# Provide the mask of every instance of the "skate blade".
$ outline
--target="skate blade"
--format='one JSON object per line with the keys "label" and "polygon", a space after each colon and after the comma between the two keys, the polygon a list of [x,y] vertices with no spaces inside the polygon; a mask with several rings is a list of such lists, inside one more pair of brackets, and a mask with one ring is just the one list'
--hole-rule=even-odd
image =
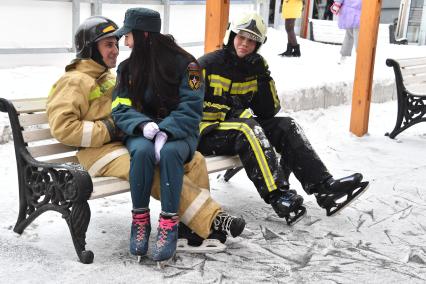
{"label": "skate blade", "polygon": [[176,252],[172,257],[166,260],[161,261],[157,261],[157,266],[159,269],[163,269],[168,266],[173,265],[176,261]]}
{"label": "skate blade", "polygon": [[199,246],[192,246],[188,245],[188,240],[184,239],[178,239],[176,252],[189,253],[211,253],[224,252],[227,247],[226,245],[221,243],[219,240],[215,239],[205,239],[201,245]]}
{"label": "skate blade", "polygon": [[287,225],[292,226],[297,223],[305,217],[306,213],[306,207],[302,206],[301,205],[297,211],[298,212],[291,212],[295,214],[293,215],[287,216],[285,217],[287,224]]}
{"label": "skate blade", "polygon": [[366,192],[369,186],[369,182],[368,181],[366,182],[361,182],[359,186],[359,188],[354,194],[352,191],[352,196],[344,202],[336,204],[336,207],[335,205],[334,210],[330,210],[330,208],[326,208],[327,214],[328,217],[339,215],[337,214],[343,209],[359,198],[364,192]]}

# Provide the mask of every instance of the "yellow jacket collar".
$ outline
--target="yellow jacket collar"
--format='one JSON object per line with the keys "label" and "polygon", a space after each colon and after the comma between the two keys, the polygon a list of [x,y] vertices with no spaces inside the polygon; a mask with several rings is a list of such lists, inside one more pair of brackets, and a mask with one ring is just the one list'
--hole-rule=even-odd
{"label": "yellow jacket collar", "polygon": [[65,71],[67,72],[73,70],[77,70],[81,72],[85,73],[92,77],[97,78],[98,78],[103,74],[109,71],[109,69],[99,64],[93,60],[91,59],[74,59],[65,67]]}

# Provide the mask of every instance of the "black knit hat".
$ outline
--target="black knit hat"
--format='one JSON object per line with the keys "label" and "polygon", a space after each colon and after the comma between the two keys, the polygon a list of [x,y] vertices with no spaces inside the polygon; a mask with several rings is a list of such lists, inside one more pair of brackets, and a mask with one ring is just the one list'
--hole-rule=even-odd
{"label": "black knit hat", "polygon": [[125,15],[124,24],[121,28],[114,33],[116,36],[120,37],[132,31],[133,30],[137,30],[149,32],[160,32],[161,28],[161,20],[160,15],[157,11],[146,8],[131,8],[126,11]]}

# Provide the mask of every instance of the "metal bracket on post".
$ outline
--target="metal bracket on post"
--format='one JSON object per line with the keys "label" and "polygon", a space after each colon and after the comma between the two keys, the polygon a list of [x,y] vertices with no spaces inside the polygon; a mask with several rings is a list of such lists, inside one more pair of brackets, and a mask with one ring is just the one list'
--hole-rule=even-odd
{"label": "metal bracket on post", "polygon": [[91,0],[90,6],[91,10],[91,16],[98,15],[102,15],[102,1],[100,0]]}
{"label": "metal bracket on post", "polygon": [[75,46],[74,40],[74,36],[80,23],[80,0],[72,0],[72,41],[72,49],[74,53],[76,51]]}
{"label": "metal bracket on post", "polygon": [[163,22],[163,34],[169,34],[170,21],[170,0],[163,0],[164,9]]}

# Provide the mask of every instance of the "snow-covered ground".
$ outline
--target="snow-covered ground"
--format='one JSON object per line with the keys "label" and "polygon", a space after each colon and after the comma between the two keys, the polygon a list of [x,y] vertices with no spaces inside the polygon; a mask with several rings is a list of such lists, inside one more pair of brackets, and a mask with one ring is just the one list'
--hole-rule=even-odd
{"label": "snow-covered ground", "polygon": [[[21,236],[12,232],[18,213],[18,187],[13,142],[0,145],[0,267],[1,283],[44,283],[48,282],[111,283],[159,282],[170,283],[255,283],[263,282],[320,283],[426,283],[426,123],[419,124],[404,132],[394,141],[383,135],[392,129],[396,118],[396,101],[384,103],[371,105],[369,131],[364,137],[356,137],[349,132],[350,105],[344,105],[327,108],[284,113],[295,118],[304,129],[308,137],[331,172],[338,178],[359,170],[371,184],[370,189],[358,200],[335,217],[325,217],[325,211],[318,207],[313,197],[305,195],[296,179],[291,178],[292,186],[303,194],[308,211],[307,216],[293,227],[286,226],[282,220],[275,218],[272,209],[260,199],[254,187],[242,171],[227,183],[217,179],[218,174],[210,175],[212,196],[230,213],[244,216],[248,225],[240,237],[228,240],[225,253],[198,255],[180,254],[175,266],[160,270],[151,262],[137,263],[128,250],[131,201],[128,193],[90,202],[92,217],[87,234],[87,248],[95,253],[94,264],[85,265],[78,262],[65,221],[55,212],[44,213],[29,226]],[[337,65],[339,47],[301,40],[302,58],[281,58],[277,56],[285,46],[285,32],[270,29],[268,42],[262,49],[262,53],[269,62],[283,104],[303,94],[318,98],[320,89],[328,89],[330,93],[351,94],[355,62],[353,58],[343,65]],[[8,98],[38,97],[47,95],[51,85],[63,73],[63,65],[33,66],[0,69],[2,88],[1,96]],[[386,80],[393,82],[393,71],[384,65],[385,58],[425,56],[426,47],[380,44],[377,49],[374,82]],[[159,202],[151,201],[153,216],[158,214]],[[0,115],[0,129],[7,123],[6,116]],[[203,48],[192,48],[191,52],[200,56]],[[123,53],[119,59],[123,59],[129,54]]]}

